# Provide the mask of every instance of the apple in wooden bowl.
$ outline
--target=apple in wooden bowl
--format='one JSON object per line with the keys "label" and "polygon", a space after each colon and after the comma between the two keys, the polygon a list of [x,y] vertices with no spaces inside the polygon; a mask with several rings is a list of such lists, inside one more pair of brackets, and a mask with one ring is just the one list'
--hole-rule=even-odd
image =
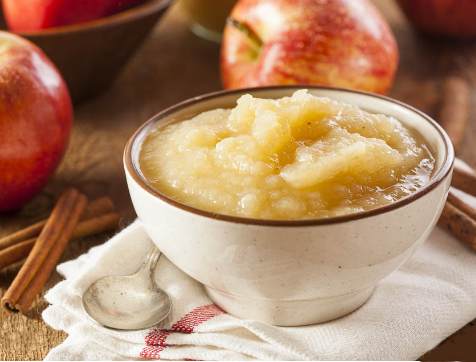
{"label": "apple in wooden bowl", "polygon": [[[60,26],[47,29],[16,32],[40,47],[58,68],[64,77],[70,91],[73,102],[77,103],[90,98],[106,88],[112,81],[152,29],[155,24],[165,12],[173,0],[150,0],[137,6],[106,17],[77,24]],[[2,24],[0,28],[6,31],[7,27],[2,18]]]}
{"label": "apple in wooden bowl", "polygon": [[470,0],[397,0],[397,2],[413,26],[424,33],[436,36],[440,36],[464,39],[476,38],[476,23],[474,19],[476,15],[476,1]]}
{"label": "apple in wooden bowl", "polygon": [[15,32],[30,31],[35,31],[54,27],[70,25],[82,23],[102,18],[120,12],[144,2],[148,0],[85,0],[81,1],[73,0],[40,0],[32,2],[31,0],[3,0],[2,4],[4,16],[10,30]]}

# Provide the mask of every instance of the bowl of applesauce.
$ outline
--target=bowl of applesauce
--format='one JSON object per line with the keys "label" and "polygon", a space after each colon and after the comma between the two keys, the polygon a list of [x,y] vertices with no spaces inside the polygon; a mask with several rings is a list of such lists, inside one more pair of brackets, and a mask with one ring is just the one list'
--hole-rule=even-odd
{"label": "bowl of applesauce", "polygon": [[432,119],[414,108],[390,98],[365,92],[327,87],[276,86],[217,92],[188,100],[162,111],[143,125],[129,140],[124,153],[125,172],[134,207],[147,233],[167,258],[183,271],[202,284],[212,301],[230,314],[275,325],[294,326],[325,322],[348,314],[366,303],[379,281],[403,264],[426,239],[438,220],[449,189],[455,153],[447,135]]}

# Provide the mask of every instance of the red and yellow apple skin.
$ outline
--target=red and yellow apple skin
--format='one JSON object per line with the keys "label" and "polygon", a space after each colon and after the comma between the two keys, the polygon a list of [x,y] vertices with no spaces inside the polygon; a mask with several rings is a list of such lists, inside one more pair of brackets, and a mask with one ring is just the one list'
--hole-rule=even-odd
{"label": "red and yellow apple skin", "polygon": [[396,0],[412,24],[418,29],[425,33],[438,36],[454,37],[464,39],[476,37],[476,1],[472,0]]}
{"label": "red and yellow apple skin", "polygon": [[304,84],[325,85],[357,89],[383,94],[387,93],[392,84],[398,64],[398,50],[394,36],[386,21],[375,7],[368,0],[239,0],[230,14],[230,18],[248,28],[260,41],[257,42],[229,22],[225,28],[221,51],[221,73],[223,85],[227,89],[288,84]]}
{"label": "red and yellow apple skin", "polygon": [[82,23],[105,17],[132,7],[146,1],[147,0],[2,0],[4,17],[10,30],[17,32],[22,32],[33,31],[55,27]]}
{"label": "red and yellow apple skin", "polygon": [[25,39],[7,32],[0,32],[0,212],[17,209],[34,197],[43,187],[54,171],[67,147],[71,131],[73,114],[69,92],[62,77],[56,68],[40,49]]}

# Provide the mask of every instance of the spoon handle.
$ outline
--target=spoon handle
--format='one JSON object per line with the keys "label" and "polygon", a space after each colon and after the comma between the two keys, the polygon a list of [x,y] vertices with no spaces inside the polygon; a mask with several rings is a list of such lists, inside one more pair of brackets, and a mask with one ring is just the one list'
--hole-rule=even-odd
{"label": "spoon handle", "polygon": [[138,274],[147,271],[149,271],[151,279],[152,280],[154,280],[154,274],[159,258],[161,254],[161,251],[154,245],[137,273]]}

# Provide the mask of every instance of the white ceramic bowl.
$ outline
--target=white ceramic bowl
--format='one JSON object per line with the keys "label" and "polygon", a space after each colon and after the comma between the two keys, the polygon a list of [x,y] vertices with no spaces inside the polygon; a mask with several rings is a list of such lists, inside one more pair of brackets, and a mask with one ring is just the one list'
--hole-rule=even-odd
{"label": "white ceramic bowl", "polygon": [[171,122],[178,119],[187,119],[206,110],[234,106],[240,96],[247,93],[263,98],[279,98],[290,95],[300,87],[279,86],[214,93],[191,99],[163,111],[144,124],[132,137],[126,146],[124,158],[128,186],[135,209],[148,234],[169,260],[186,273],[203,284],[210,298],[220,307],[231,314],[246,319],[254,319],[275,325],[290,326],[319,323],[343,316],[360,307],[371,295],[377,283],[407,260],[426,239],[438,220],[448,192],[454,159],[454,152],[446,133],[429,117],[407,105],[385,97],[363,92],[323,87],[307,87],[312,95],[322,96],[357,105],[370,112],[386,114],[419,131],[433,150],[436,161],[435,172],[429,183],[415,193],[394,203],[372,210],[333,218],[310,220],[262,220],[220,215],[187,206],[165,196],[149,185],[141,173],[138,158],[142,143],[147,133],[156,122]]}

